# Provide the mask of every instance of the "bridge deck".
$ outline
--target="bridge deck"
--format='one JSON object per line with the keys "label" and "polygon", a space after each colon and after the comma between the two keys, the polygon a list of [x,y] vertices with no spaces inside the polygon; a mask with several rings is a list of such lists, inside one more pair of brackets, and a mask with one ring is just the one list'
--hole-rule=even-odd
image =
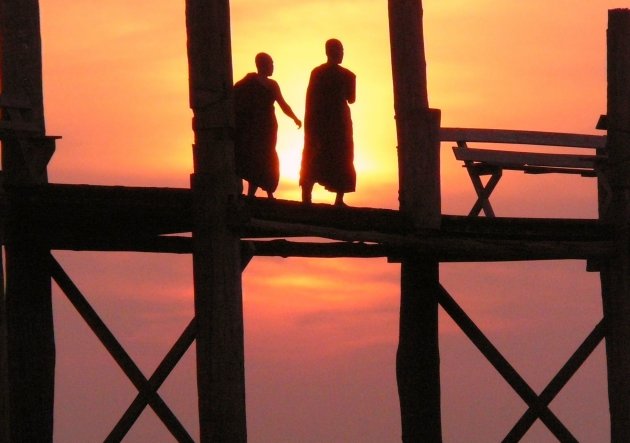
{"label": "bridge deck", "polygon": [[[249,241],[254,255],[307,256],[386,256],[392,258],[409,253],[434,256],[443,261],[474,261],[596,258],[614,253],[611,229],[597,220],[583,219],[481,218],[443,215],[440,230],[417,230],[398,210],[330,206],[325,204],[305,205],[296,201],[240,198],[233,206],[233,227],[240,237]],[[11,199],[18,211],[23,201],[31,217],[40,220],[50,242],[51,249],[84,250],[116,250],[188,253],[191,249],[189,233],[192,229],[192,195],[190,189],[51,184],[33,187],[9,189],[4,205]],[[336,242],[325,245],[304,241],[266,241],[271,238],[288,240],[295,237],[322,238]]]}

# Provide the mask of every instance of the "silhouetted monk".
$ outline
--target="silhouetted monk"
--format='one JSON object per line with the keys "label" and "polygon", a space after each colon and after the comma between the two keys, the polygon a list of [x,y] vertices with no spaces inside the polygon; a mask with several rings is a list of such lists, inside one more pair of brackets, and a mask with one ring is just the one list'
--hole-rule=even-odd
{"label": "silhouetted monk", "polygon": [[353,164],[354,154],[352,122],[348,103],[354,103],[356,91],[356,77],[351,71],[340,66],[344,55],[342,43],[336,39],[326,41],[325,48],[328,62],[314,69],[311,74],[306,97],[305,126],[305,139],[300,176],[300,184],[302,188],[302,202],[311,203],[313,185],[318,182],[330,191],[337,193],[334,205],[344,205],[343,199],[344,193],[356,191],[356,172]]}
{"label": "silhouetted monk", "polygon": [[234,90],[236,125],[235,148],[236,171],[238,176],[249,182],[247,195],[253,198],[258,187],[266,191],[269,198],[273,198],[273,193],[277,188],[279,180],[279,159],[276,151],[277,129],[278,125],[275,114],[274,103],[278,103],[282,111],[293,120],[300,129],[302,123],[284,99],[277,82],[269,78],[273,74],[274,66],[271,56],[265,53],[258,53],[255,58],[257,72],[248,74],[234,85]]}

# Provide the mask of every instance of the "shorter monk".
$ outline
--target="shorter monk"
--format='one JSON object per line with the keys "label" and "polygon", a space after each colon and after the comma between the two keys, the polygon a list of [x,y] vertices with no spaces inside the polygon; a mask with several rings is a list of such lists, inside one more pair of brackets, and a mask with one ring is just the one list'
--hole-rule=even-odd
{"label": "shorter monk", "polygon": [[249,183],[247,195],[253,198],[259,187],[266,191],[268,198],[274,198],[273,194],[277,188],[279,180],[279,159],[276,151],[277,131],[278,126],[275,114],[274,103],[278,103],[284,114],[293,119],[298,128],[302,127],[302,122],[294,113],[283,97],[279,86],[277,82],[269,78],[273,74],[274,66],[272,57],[265,53],[258,53],[255,58],[257,72],[248,74],[234,85],[235,114],[236,118],[235,151],[236,171],[238,176]]}

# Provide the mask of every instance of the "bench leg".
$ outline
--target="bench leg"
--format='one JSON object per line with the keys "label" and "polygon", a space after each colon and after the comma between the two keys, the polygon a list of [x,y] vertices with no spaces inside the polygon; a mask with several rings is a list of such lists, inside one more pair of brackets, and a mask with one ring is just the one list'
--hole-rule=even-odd
{"label": "bench leg", "polygon": [[499,181],[502,175],[502,169],[498,168],[492,172],[490,178],[485,186],[484,186],[478,173],[471,168],[467,168],[470,177],[478,198],[476,202],[469,213],[469,216],[478,216],[482,210],[487,217],[495,217],[495,214],[491,205],[489,198]]}

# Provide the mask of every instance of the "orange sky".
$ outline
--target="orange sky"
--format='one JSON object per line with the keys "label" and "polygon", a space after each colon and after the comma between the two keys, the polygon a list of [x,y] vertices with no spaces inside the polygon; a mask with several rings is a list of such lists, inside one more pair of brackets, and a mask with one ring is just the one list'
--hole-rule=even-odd
{"label": "orange sky", "polygon": [[[394,369],[398,302],[398,267],[383,260],[345,260],[255,259],[244,274],[248,422],[250,442],[398,442],[400,431]],[[187,187],[192,165],[183,1],[154,0],[150,2],[41,0],[47,133],[62,136],[48,171],[52,182]],[[608,9],[628,6],[621,0],[546,1],[424,1],[424,16],[430,105],[442,110],[443,126],[502,128],[594,133],[598,116],[605,111],[605,34]],[[309,71],[324,61],[323,42],[332,36],[343,40],[345,49],[344,65],[357,74],[357,102],[352,106],[358,175],[357,193],[347,195],[349,205],[397,208],[396,157],[386,0],[232,0],[234,80],[253,70],[253,55],[263,50],[275,57],[275,78],[288,102],[302,118]],[[598,275],[584,272],[584,262],[442,265],[441,281],[537,391],[541,390],[600,318]],[[148,376],[191,317],[192,305],[190,258],[133,254],[56,253],[56,255]],[[133,398],[135,392],[61,296],[56,296],[58,367],[56,434],[57,441],[101,441]],[[441,326],[444,434],[446,443],[500,441],[524,411],[524,405],[444,315]],[[597,217],[595,181],[576,177],[536,177],[507,172],[493,195],[493,207],[501,216]],[[602,347],[551,406],[580,441],[605,441],[609,432]],[[466,171],[453,158],[449,144],[442,145],[442,204],[444,213],[465,214],[475,199]],[[193,352],[189,352],[161,393],[194,435],[196,428]],[[278,111],[282,179],[276,197],[295,199],[303,132]],[[128,438],[128,442],[168,441],[168,435],[151,412],[146,412]],[[531,429],[526,441],[555,441],[539,423]],[[333,195],[316,188],[314,201],[331,202]]]}

